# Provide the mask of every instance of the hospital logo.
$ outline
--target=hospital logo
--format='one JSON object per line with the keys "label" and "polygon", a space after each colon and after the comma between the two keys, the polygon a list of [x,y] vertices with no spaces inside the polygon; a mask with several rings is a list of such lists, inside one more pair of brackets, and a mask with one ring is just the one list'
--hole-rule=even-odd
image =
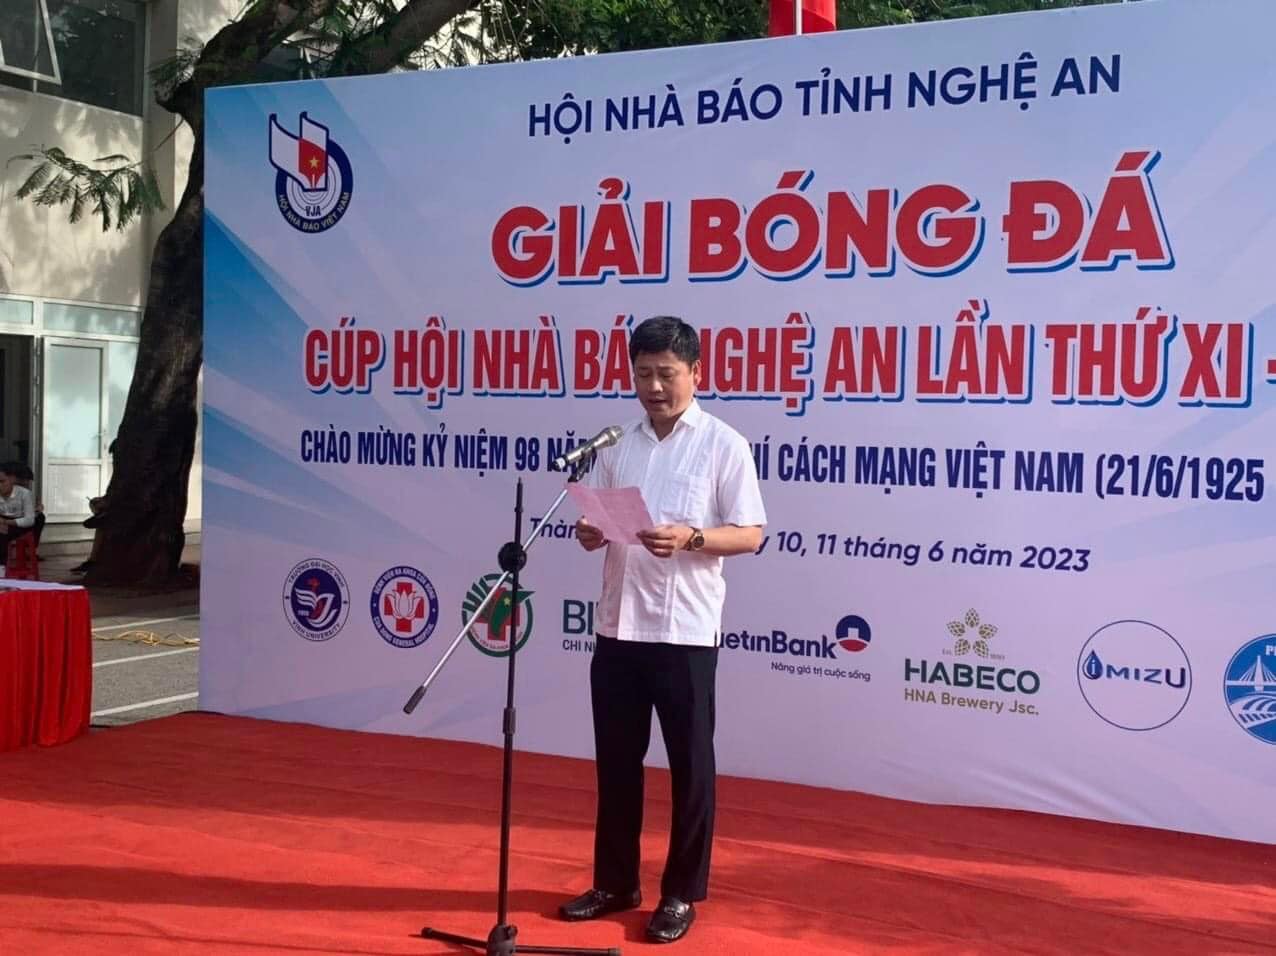
{"label": "hospital logo", "polygon": [[1224,687],[1225,698],[1231,714],[1238,724],[1252,736],[1265,743],[1276,744],[1276,634],[1268,634],[1251,640],[1233,656],[1226,669]]}
{"label": "hospital logo", "polygon": [[275,200],[282,216],[294,228],[305,233],[319,233],[331,228],[343,217],[349,206],[353,185],[352,170],[346,154],[334,140],[330,139],[328,128],[312,120],[303,111],[299,117],[299,136],[279,125],[276,113],[269,117],[269,159],[276,171]]}
{"label": "hospital logo", "polygon": [[319,642],[328,640],[337,634],[346,622],[350,605],[348,588],[343,575],[332,563],[319,559],[309,559],[296,565],[286,578],[283,590],[283,604],[285,615],[295,632],[307,640]]}
{"label": "hospital logo", "polygon": [[408,566],[396,566],[385,571],[377,580],[371,592],[370,608],[373,624],[380,636],[391,645],[404,648],[416,647],[424,643],[433,633],[438,617],[438,598],[432,583],[421,571]]}
{"label": "hospital logo", "polygon": [[[466,634],[472,645],[485,654],[496,657],[508,656],[511,650],[511,638],[515,604],[511,587],[503,583],[492,600],[476,614],[491,590],[504,575],[497,573],[491,573],[474,582],[468,591],[462,606],[462,623],[468,625]],[[533,623],[533,610],[530,598],[533,592],[520,588],[517,604],[518,626],[516,650],[521,651],[531,634]]]}

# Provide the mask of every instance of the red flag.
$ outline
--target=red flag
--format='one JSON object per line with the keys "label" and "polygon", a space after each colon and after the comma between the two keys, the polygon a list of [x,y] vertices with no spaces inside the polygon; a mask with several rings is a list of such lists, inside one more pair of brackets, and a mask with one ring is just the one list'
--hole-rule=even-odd
{"label": "red flag", "polygon": [[[831,32],[836,30],[836,0],[771,0],[770,5],[769,36],[791,35],[797,33]],[[801,31],[796,30],[795,16],[796,7],[800,4],[802,10]]]}
{"label": "red flag", "polygon": [[298,169],[302,176],[307,179],[312,190],[325,179],[327,163],[327,156],[324,146],[303,137],[298,140]]}

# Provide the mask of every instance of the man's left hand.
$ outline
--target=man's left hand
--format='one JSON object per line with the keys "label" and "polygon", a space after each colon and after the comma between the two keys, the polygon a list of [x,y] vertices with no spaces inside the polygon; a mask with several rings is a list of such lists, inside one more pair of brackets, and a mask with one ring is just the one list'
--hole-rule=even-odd
{"label": "man's left hand", "polygon": [[678,551],[686,547],[693,534],[693,530],[689,527],[680,525],[661,525],[654,528],[638,532],[638,538],[648,551],[657,557],[668,558]]}

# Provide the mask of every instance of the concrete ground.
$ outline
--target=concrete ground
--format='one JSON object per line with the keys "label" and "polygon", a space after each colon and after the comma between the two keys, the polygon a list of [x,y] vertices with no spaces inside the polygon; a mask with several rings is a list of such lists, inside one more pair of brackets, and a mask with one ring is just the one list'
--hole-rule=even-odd
{"label": "concrete ground", "polygon": [[[182,563],[192,569],[190,586],[158,593],[114,588],[90,588],[94,636],[94,680],[91,725],[116,726],[197,709],[200,645],[199,594],[197,586],[200,549],[198,538],[184,550]],[[87,545],[82,549],[60,548],[50,555],[41,554],[41,579],[78,585],[82,580],[71,570],[88,556]]]}

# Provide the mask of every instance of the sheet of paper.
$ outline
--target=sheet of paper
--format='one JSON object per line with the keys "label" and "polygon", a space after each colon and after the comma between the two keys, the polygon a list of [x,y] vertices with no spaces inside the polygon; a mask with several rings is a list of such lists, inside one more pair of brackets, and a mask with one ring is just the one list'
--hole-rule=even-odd
{"label": "sheet of paper", "polygon": [[569,494],[589,523],[600,529],[608,541],[630,544],[638,544],[637,531],[651,528],[654,524],[640,490],[636,487],[609,489],[595,489],[573,482],[569,487]]}

